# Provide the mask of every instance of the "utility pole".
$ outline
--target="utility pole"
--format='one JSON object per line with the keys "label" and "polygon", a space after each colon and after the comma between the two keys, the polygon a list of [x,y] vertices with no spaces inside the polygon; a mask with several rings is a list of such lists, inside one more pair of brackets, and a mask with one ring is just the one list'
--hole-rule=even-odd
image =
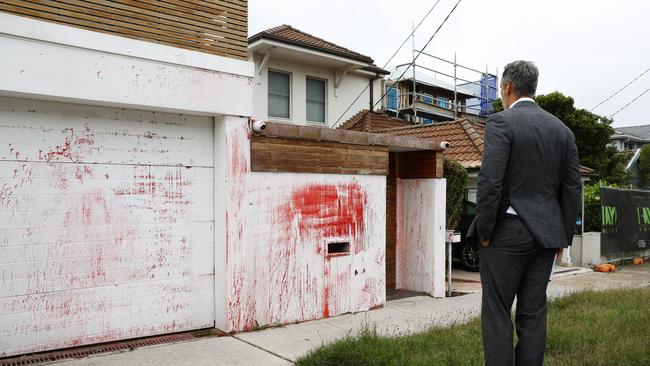
{"label": "utility pole", "polygon": [[412,99],[411,104],[414,118],[413,122],[417,124],[417,115],[416,102],[417,98],[416,85],[415,57],[415,51],[416,53],[415,44],[415,27],[412,21],[412,30],[413,28],[412,37],[412,61],[411,65],[413,73],[412,74]]}

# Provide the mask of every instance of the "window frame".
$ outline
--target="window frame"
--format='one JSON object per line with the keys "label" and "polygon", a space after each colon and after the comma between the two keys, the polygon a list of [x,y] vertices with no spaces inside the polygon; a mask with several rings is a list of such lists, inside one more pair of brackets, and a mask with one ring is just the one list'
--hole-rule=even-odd
{"label": "window frame", "polygon": [[[267,115],[269,119],[285,120],[288,121],[292,120],[293,112],[292,114],[293,106],[293,76],[291,72],[275,69],[268,68],[267,73]],[[269,102],[270,90],[270,81],[269,73],[283,74],[288,76],[289,91],[288,94],[288,117],[284,117],[272,116],[270,114]]]}
{"label": "window frame", "polygon": [[[327,110],[328,104],[328,80],[323,78],[314,77],[306,74],[305,81],[305,120],[306,122],[320,125],[327,124],[328,116]],[[324,97],[323,104],[323,121],[314,121],[308,119],[308,110],[309,106],[308,102],[311,100],[308,97],[308,80],[310,79],[315,81],[319,81],[323,83],[323,92]]]}

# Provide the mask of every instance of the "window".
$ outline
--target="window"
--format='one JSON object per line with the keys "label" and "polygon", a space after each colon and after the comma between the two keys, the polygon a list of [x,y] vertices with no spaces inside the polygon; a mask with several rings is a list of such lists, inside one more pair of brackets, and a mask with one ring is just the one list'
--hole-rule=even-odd
{"label": "window", "polygon": [[290,74],[268,70],[268,113],[269,117],[283,118],[290,119]]}
{"label": "window", "polygon": [[477,192],[477,188],[468,188],[465,192],[465,199],[463,211],[463,215],[468,216],[472,216],[476,215]]}
{"label": "window", "polygon": [[306,117],[307,121],[318,122],[325,122],[325,94],[326,86],[325,81],[311,78],[307,78],[306,89]]}
{"label": "window", "polygon": [[437,101],[438,101],[438,107],[443,108],[448,108],[448,99],[444,97],[439,97]]}

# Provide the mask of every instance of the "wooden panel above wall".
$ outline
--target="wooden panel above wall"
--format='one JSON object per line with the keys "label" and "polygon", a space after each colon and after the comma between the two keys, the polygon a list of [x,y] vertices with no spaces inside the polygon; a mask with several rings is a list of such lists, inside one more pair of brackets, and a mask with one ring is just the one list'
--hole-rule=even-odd
{"label": "wooden panel above wall", "polygon": [[211,0],[207,1],[195,0],[142,0],[138,1],[126,0],[59,0],[55,1],[37,0],[0,0],[0,11],[95,31],[212,54],[244,60],[247,59],[247,0],[231,0],[227,1]]}
{"label": "wooden panel above wall", "polygon": [[351,144],[268,137],[253,135],[251,149],[251,170],[257,172],[284,172],[307,173],[350,174],[375,175],[388,175],[388,148],[383,146],[370,146]]}

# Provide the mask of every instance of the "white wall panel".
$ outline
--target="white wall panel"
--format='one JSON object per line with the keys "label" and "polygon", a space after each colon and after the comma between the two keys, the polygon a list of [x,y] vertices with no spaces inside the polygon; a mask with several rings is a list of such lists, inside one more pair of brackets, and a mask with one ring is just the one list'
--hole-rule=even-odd
{"label": "white wall panel", "polygon": [[445,297],[445,233],[446,179],[397,179],[397,195],[396,260],[396,286],[399,288],[428,293],[436,297]]}
{"label": "white wall panel", "polygon": [[[216,274],[219,291],[227,293],[227,303],[218,302],[217,327],[227,331],[251,330],[259,326],[283,324],[327,317],[345,313],[367,310],[385,303],[385,269],[386,181],[384,176],[321,174],[267,173],[250,172],[250,137],[246,122],[228,121],[224,132],[226,144],[225,152],[227,185],[225,245],[218,245],[217,258],[225,258],[225,274]],[[349,241],[349,252],[341,255],[327,255],[328,242]]]}

